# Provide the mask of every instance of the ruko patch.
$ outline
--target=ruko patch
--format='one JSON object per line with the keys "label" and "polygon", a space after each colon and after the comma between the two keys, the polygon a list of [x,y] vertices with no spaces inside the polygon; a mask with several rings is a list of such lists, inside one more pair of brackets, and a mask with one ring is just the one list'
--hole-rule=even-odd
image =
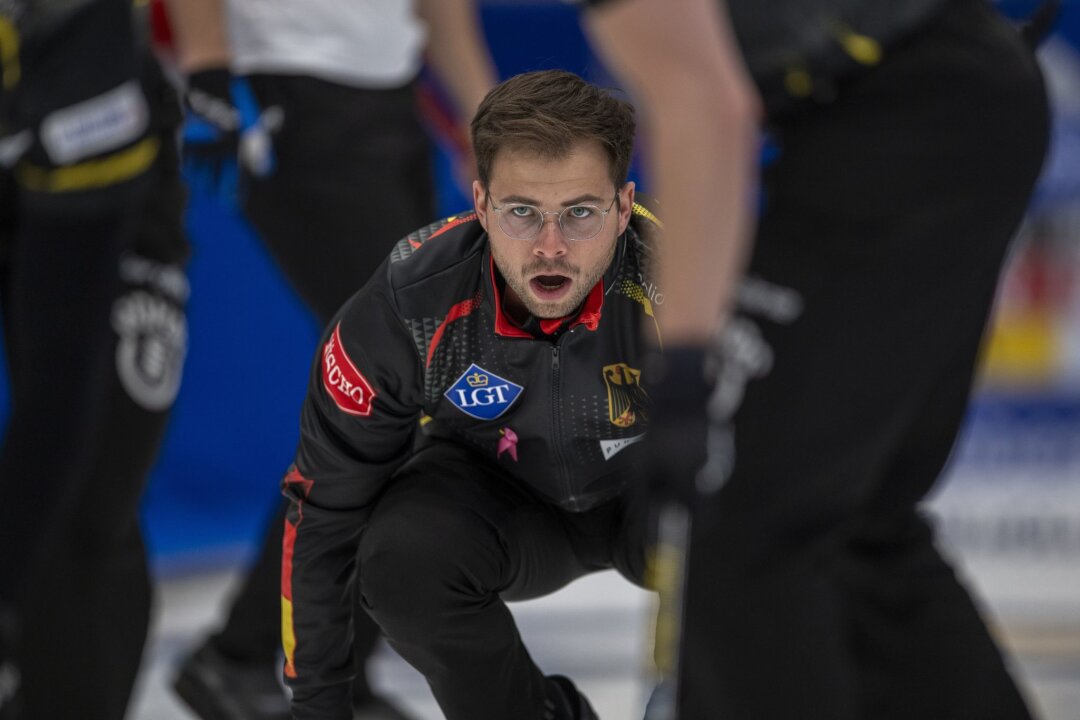
{"label": "ruko patch", "polygon": [[341,345],[340,324],[338,324],[323,349],[322,366],[322,377],[324,387],[339,409],[348,414],[368,417],[372,411],[372,402],[376,394],[370,383],[356,367]]}

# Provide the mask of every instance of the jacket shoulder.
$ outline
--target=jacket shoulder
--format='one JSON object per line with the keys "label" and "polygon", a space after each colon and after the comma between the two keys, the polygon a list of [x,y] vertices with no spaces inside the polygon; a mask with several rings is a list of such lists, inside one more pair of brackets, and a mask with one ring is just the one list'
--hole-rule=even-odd
{"label": "jacket shoulder", "polygon": [[397,242],[390,253],[389,262],[395,276],[407,277],[433,270],[437,271],[451,265],[472,253],[482,249],[484,232],[475,211],[443,218],[409,234]]}
{"label": "jacket shoulder", "polygon": [[396,244],[389,258],[388,276],[395,302],[404,318],[441,315],[445,305],[451,305],[476,292],[481,274],[480,262],[486,246],[486,234],[474,212],[445,218],[411,233]]}

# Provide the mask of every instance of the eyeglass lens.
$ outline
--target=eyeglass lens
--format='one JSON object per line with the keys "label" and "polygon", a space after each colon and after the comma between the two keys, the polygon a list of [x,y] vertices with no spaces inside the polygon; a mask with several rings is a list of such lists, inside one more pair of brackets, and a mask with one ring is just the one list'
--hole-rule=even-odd
{"label": "eyeglass lens", "polygon": [[[563,233],[570,240],[585,240],[594,237],[602,230],[605,220],[605,214],[597,207],[590,205],[578,205],[565,208],[559,215],[558,220]],[[542,227],[545,214],[537,208],[527,205],[506,205],[500,213],[500,225],[506,234],[517,239],[530,239],[536,236]]]}

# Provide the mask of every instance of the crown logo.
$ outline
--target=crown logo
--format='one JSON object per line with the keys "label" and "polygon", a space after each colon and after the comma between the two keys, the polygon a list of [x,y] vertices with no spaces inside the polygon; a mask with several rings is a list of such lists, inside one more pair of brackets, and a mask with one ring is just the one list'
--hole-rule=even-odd
{"label": "crown logo", "polygon": [[476,372],[465,377],[466,381],[469,386],[474,388],[487,386],[489,382],[489,376]]}

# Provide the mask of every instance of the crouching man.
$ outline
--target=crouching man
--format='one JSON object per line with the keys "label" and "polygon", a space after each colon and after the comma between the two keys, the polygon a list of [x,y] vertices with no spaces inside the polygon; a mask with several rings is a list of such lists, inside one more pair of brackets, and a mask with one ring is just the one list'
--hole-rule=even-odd
{"label": "crouching man", "polygon": [[648,372],[642,368],[654,325],[647,257],[658,223],[635,199],[634,184],[627,181],[635,124],[630,105],[566,72],[545,71],[516,76],[493,89],[480,106],[471,127],[479,178],[473,185],[475,212],[432,224],[401,240],[375,276],[344,306],[327,327],[310,377],[298,454],[283,484],[290,500],[283,556],[283,636],[295,718],[349,718],[350,624],[353,613],[367,611],[380,625],[392,647],[424,675],[448,720],[542,720],[595,718],[593,709],[568,678],[543,675],[529,656],[504,601],[543,597],[586,573],[613,567],[633,583],[643,584],[647,512],[626,483],[645,452]]}

